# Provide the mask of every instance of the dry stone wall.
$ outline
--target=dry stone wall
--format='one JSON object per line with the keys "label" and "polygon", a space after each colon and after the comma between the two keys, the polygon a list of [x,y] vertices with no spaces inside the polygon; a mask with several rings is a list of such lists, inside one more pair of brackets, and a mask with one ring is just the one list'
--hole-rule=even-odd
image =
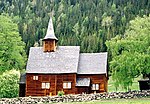
{"label": "dry stone wall", "polygon": [[37,104],[50,103],[67,102],[82,102],[98,100],[105,99],[126,99],[135,98],[150,97],[150,90],[146,90],[148,91],[138,91],[122,92],[117,92],[105,93],[89,94],[85,94],[71,95],[57,96],[53,96],[49,97],[51,96],[41,97],[26,97],[10,98],[11,99],[7,98],[1,98],[0,100],[0,104]]}

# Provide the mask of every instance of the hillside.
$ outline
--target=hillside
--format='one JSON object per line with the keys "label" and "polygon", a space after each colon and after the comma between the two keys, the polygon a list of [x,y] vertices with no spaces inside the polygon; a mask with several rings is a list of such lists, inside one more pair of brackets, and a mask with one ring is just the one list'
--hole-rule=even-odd
{"label": "hillside", "polygon": [[144,15],[148,15],[150,12],[150,0],[130,0],[132,1],[126,0],[49,0],[4,0],[0,2],[0,14],[4,13],[8,13],[9,15],[13,17],[15,22],[18,23],[19,28],[19,32],[23,40],[26,44],[26,51],[28,54],[29,47],[34,45],[36,42],[40,43],[39,39],[42,39],[45,35],[50,14],[53,14],[53,18],[55,33],[59,40],[59,45],[77,45],[81,46],[81,52],[95,52],[106,51],[105,41],[108,40],[117,35],[123,36],[125,30],[128,26],[128,22],[133,19],[138,15],[140,16]]}

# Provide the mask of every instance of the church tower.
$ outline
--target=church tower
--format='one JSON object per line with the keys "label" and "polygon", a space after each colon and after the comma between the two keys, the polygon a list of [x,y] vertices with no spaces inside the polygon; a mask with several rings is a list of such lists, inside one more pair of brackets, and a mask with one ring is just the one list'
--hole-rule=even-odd
{"label": "church tower", "polygon": [[46,35],[43,40],[43,51],[46,52],[52,52],[56,51],[56,47],[58,47],[56,45],[58,44],[56,44],[58,40],[55,35],[54,33],[53,22],[52,24],[52,19],[50,16],[50,18],[47,31]]}

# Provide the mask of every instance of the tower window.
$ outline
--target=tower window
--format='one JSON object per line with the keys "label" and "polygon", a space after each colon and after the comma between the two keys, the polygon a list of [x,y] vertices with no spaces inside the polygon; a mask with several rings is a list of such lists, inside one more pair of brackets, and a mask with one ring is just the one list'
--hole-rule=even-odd
{"label": "tower window", "polygon": [[48,41],[45,41],[45,44],[48,44]]}

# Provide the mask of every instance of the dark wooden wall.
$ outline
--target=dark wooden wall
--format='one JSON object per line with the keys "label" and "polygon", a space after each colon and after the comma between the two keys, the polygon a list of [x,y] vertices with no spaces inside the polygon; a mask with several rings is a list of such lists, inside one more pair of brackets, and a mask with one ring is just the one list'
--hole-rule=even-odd
{"label": "dark wooden wall", "polygon": [[[97,74],[99,75],[77,75],[78,78],[90,78],[91,80],[91,84],[99,84],[100,85],[99,90],[100,91],[95,91],[98,93],[107,92],[107,84],[108,86],[107,82],[108,83],[107,79],[106,74],[100,74],[102,75]],[[95,92],[91,90],[91,89],[90,87],[90,93],[94,93]],[[81,93],[81,90],[80,91]],[[84,90],[83,91],[84,93]]]}
{"label": "dark wooden wall", "polygon": [[[40,96],[53,95],[57,95],[58,91],[64,91],[65,94],[81,94],[86,92],[87,93],[95,93],[92,89],[91,91],[91,86],[89,87],[76,87],[76,80],[77,76],[79,78],[90,78],[91,80],[91,85],[94,84],[99,84],[100,86],[98,91],[95,92],[98,93],[107,92],[107,78],[105,74],[101,75],[84,75],[68,74],[59,74],[55,75],[41,74],[26,74],[26,96]],[[67,81],[71,82],[71,89],[63,89],[63,82],[64,82]],[[46,82],[50,83],[50,89],[42,89],[42,82]],[[33,76],[36,75],[38,76],[38,80],[33,80]]]}
{"label": "dark wooden wall", "polygon": [[[76,90],[75,86],[76,80],[76,74],[61,74],[55,75],[39,74],[26,74],[26,96],[40,96],[53,95],[57,95],[58,91],[62,91],[62,89],[65,93],[66,94],[75,94]],[[70,81],[72,84],[71,89],[63,89],[63,81]],[[50,84],[50,89],[42,89],[42,82],[49,82]],[[38,80],[33,80],[33,76],[36,75],[38,75]]]}
{"label": "dark wooden wall", "polygon": [[91,87],[82,87],[84,86],[80,87],[78,87],[80,86],[76,87],[76,94],[84,94],[82,93],[86,94],[90,94],[91,90]]}
{"label": "dark wooden wall", "polygon": [[56,44],[55,40],[44,40],[43,45],[43,51],[46,52],[52,52],[56,51]]}

